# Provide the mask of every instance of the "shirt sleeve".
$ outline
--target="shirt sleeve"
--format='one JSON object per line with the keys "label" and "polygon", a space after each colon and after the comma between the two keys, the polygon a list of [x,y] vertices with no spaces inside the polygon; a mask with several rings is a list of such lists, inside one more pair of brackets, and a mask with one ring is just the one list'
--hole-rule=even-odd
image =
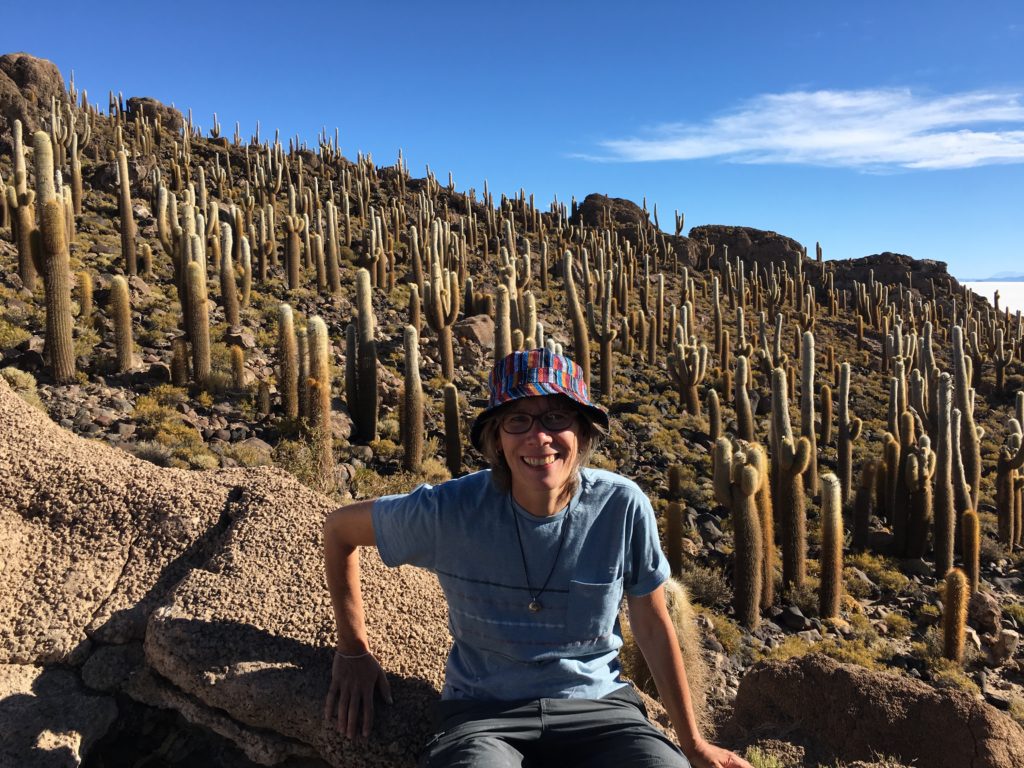
{"label": "shirt sleeve", "polygon": [[650,594],[669,578],[670,570],[668,562],[661,548],[653,507],[647,497],[638,490],[635,495],[634,514],[630,547],[626,554],[628,569],[624,575],[624,591],[631,596],[638,597]]}
{"label": "shirt sleeve", "polygon": [[376,500],[372,509],[372,516],[376,545],[382,561],[387,565],[393,567],[404,564],[409,564],[433,570],[435,566],[442,494],[441,487],[424,484],[407,494],[385,496]]}

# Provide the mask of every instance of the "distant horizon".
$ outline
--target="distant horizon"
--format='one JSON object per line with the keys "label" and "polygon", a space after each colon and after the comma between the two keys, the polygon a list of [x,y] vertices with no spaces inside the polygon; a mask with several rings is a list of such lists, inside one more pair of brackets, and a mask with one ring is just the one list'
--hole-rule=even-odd
{"label": "distant horizon", "polygon": [[[654,0],[640,13],[598,0],[583,13],[573,4],[520,3],[515,11],[456,0],[438,7],[402,0],[384,4],[294,2],[288,8],[289,26],[273,22],[282,15],[277,3],[251,0],[244,15],[228,4],[204,7],[202,25],[187,15],[117,0],[96,7],[56,0],[46,4],[12,4],[0,35],[0,53],[21,51],[50,60],[97,104],[105,105],[107,91],[150,96],[178,108],[208,130],[215,111],[228,137],[238,122],[247,138],[260,122],[263,136],[298,137],[315,149],[320,129],[339,129],[342,152],[353,159],[360,150],[387,166],[402,152],[414,176],[423,176],[428,165],[442,182],[452,172],[457,187],[513,196],[522,188],[542,206],[595,192],[642,202],[669,228],[676,210],[686,215],[686,227],[719,223],[779,232],[812,249],[820,241],[826,259],[853,259],[888,251],[947,263],[950,274],[997,275],[1024,263],[1024,234],[1019,207],[1024,195],[1024,7],[1012,0],[996,0],[965,13],[959,3],[895,4],[873,0],[854,6],[811,4],[779,8],[745,0],[718,7]],[[114,24],[118,45],[104,45]]]}

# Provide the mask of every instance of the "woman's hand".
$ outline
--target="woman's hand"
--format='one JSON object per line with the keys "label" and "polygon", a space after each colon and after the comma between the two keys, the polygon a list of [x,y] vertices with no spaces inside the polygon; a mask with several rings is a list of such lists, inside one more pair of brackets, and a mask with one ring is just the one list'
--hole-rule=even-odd
{"label": "woman's hand", "polygon": [[687,756],[694,768],[752,768],[751,764],[736,754],[725,749],[714,745],[701,738],[695,745],[692,755]]}
{"label": "woman's hand", "polygon": [[332,667],[332,679],[325,704],[324,717],[329,722],[334,721],[337,730],[350,740],[360,734],[364,739],[370,736],[374,713],[374,694],[379,687],[382,696],[388,704],[392,703],[389,683],[381,666],[370,652],[360,656],[347,656],[336,650]]}

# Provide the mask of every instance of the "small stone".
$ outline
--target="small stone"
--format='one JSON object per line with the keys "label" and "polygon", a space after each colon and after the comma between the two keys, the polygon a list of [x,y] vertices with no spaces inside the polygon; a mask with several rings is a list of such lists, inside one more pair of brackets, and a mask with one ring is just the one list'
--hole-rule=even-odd
{"label": "small stone", "polygon": [[968,613],[970,623],[981,631],[992,634],[996,633],[1001,625],[1001,608],[998,600],[992,595],[986,592],[978,591],[970,598]]}
{"label": "small stone", "polygon": [[1013,657],[1018,648],[1020,640],[1020,635],[1017,631],[1009,629],[1001,629],[996,636],[990,650],[990,657],[996,667],[1003,664]]}

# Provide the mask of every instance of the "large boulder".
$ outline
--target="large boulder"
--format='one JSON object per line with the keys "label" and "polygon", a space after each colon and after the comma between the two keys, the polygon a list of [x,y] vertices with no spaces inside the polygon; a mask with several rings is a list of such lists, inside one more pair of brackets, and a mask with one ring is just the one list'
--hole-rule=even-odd
{"label": "large boulder", "polygon": [[735,705],[734,718],[727,732],[775,734],[787,739],[804,740],[841,761],[871,760],[878,754],[889,755],[909,764],[979,768],[1024,768],[1024,731],[1011,718],[960,690],[937,690],[919,681],[839,663],[818,653],[779,662],[760,662],[750,669],[741,681]]}
{"label": "large boulder", "polygon": [[716,260],[724,256],[727,250],[729,259],[734,263],[737,257],[748,267],[753,264],[764,266],[771,262],[789,267],[791,271],[804,257],[804,247],[796,240],[774,232],[745,227],[717,225],[705,225],[692,228],[688,235],[691,242],[701,247],[705,253],[708,246],[713,246]]}
{"label": "large boulder", "polygon": [[0,113],[5,119],[5,125],[0,125],[0,131],[9,136],[14,120],[21,120],[27,142],[32,132],[44,127],[44,117],[49,115],[52,98],[67,100],[63,78],[58,68],[52,62],[23,53],[11,53],[0,56]]}
{"label": "large boulder", "polygon": [[185,124],[182,113],[174,107],[165,105],[155,98],[133,96],[128,99],[125,105],[125,109],[130,120],[135,120],[140,114],[152,123],[159,117],[163,128],[174,133],[180,133]]}

